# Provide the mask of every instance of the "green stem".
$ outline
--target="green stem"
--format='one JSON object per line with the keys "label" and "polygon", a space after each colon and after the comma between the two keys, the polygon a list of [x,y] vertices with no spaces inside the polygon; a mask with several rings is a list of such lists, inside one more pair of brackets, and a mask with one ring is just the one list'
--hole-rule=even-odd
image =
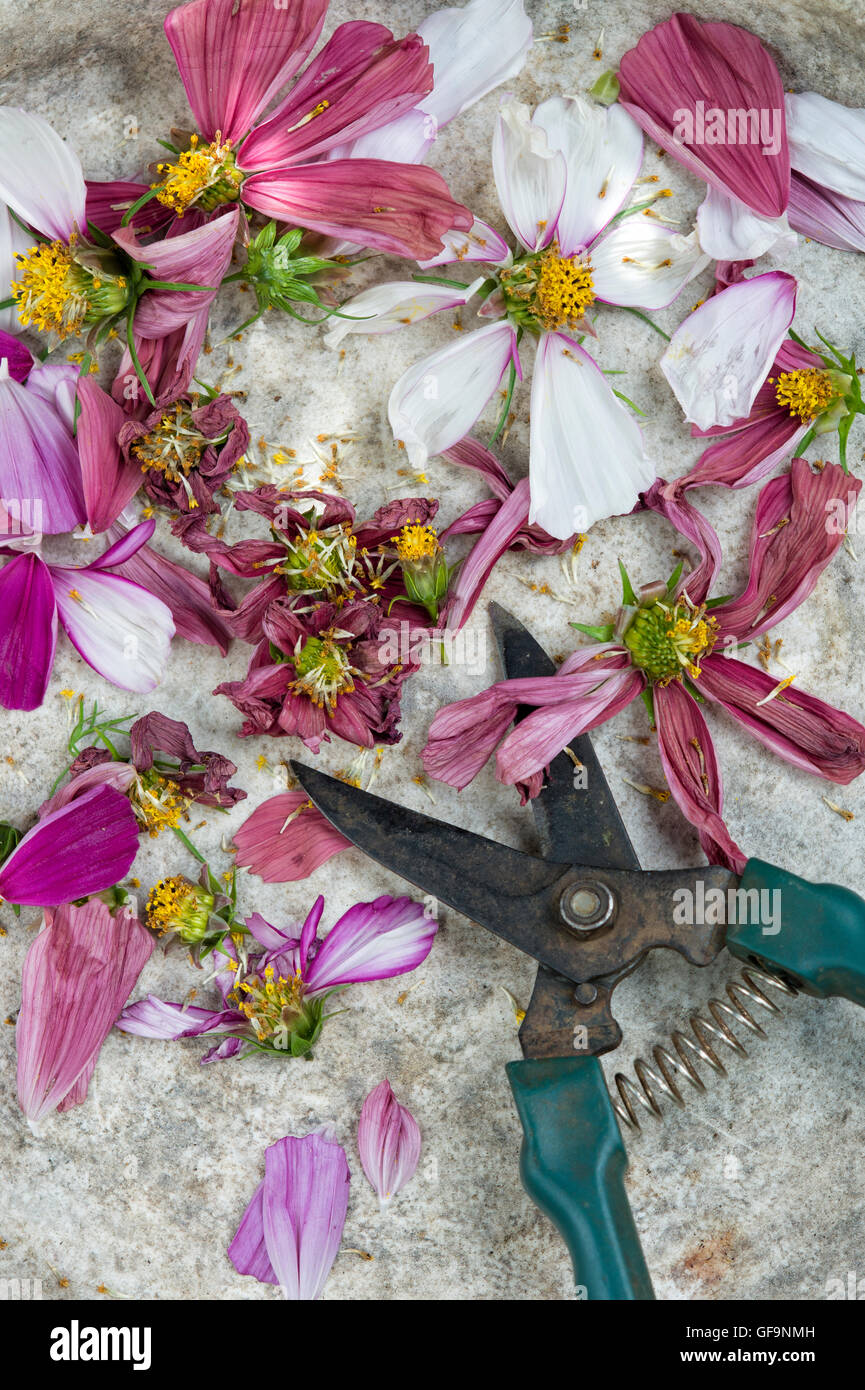
{"label": "green stem", "polygon": [[134,311],[129,313],[127,320],[127,345],[133,365],[139,380],[151,405],[155,408],[156,404],[154,395],[140,361],[135,347],[133,326],[134,322]]}
{"label": "green stem", "polygon": [[124,227],[128,226],[135,215],[146,203],[156,196],[159,190],[155,188],[151,188],[146,193],[142,195],[132,204],[124,215],[121,221],[121,226]]}
{"label": "green stem", "polygon": [[198,862],[202,864],[206,863],[204,858],[183,831],[178,827],[172,827],[174,835],[179,839]]}
{"label": "green stem", "polygon": [[144,291],[156,289],[166,291],[189,292],[216,292],[219,287],[203,285],[183,283],[164,282],[157,280],[148,279],[143,286]]}
{"label": "green stem", "polygon": [[414,282],[435,284],[458,289],[464,291],[467,287],[465,283],[444,277],[429,275],[413,274],[411,278]]}

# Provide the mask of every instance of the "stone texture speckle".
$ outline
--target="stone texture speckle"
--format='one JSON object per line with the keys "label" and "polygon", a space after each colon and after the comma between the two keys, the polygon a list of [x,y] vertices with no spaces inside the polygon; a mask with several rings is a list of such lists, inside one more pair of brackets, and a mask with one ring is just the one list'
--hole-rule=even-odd
{"label": "stone texture speckle", "polygon": [[[0,1277],[43,1278],[46,1296],[94,1298],[100,1282],[127,1298],[271,1299],[272,1291],[236,1275],[224,1252],[261,1173],[265,1144],[330,1121],[348,1150],[354,1181],[344,1244],[324,1297],[331,1299],[568,1299],[574,1287],[563,1245],[519,1187],[519,1135],[503,1065],[518,1054],[513,1016],[502,986],[527,1001],[533,967],[518,954],[448,911],[431,956],[414,977],[355,988],[309,1064],[261,1060],[200,1068],[201,1046],[109,1037],[85,1105],[31,1132],[15,1104],[13,1027],[0,1028],[3,1191],[0,1201]],[[767,1024],[768,1036],[679,1112],[629,1138],[630,1193],[658,1296],[669,1299],[824,1298],[827,1279],[863,1275],[863,1017],[852,1005],[797,999]],[[0,0],[4,102],[36,109],[73,143],[93,177],[132,176],[158,155],[155,139],[187,118],[183,93],[160,28],[166,0],[119,7],[104,0]],[[386,391],[406,365],[454,334],[451,314],[408,331],[348,349],[343,362],[297,325],[270,320],[233,348],[252,431],[311,460],[311,437],[351,430],[358,436],[341,470],[347,492],[363,515],[406,488],[386,423]],[[209,691],[245,670],[246,649],[238,643],[227,660],[178,640],[163,688],[144,701],[109,688],[61,641],[52,689],[41,711],[0,716],[0,813],[25,826],[61,766],[66,734],[65,686],[121,714],[159,707],[188,720],[199,747],[222,748],[237,760],[250,801],[197,833],[218,872],[230,864],[220,841],[280,783],[255,760],[297,754],[300,745],[239,743],[235,709]],[[836,791],[781,763],[712,711],[732,831],[744,848],[815,879],[835,879],[865,893],[865,794],[860,786]],[[486,593],[515,610],[554,653],[571,649],[570,618],[588,620],[616,605],[616,556],[643,582],[668,572],[673,535],[657,518],[614,519],[593,528],[579,561],[579,591],[568,606],[531,592],[524,581],[562,586],[556,561],[509,555]],[[854,0],[761,6],[718,0],[697,14],[755,24],[778,57],[785,83],[865,106],[862,65],[865,23]],[[783,624],[784,658],[803,686],[865,717],[865,564],[843,549],[806,606]],[[669,7],[528,0],[538,37],[571,23],[567,45],[540,37],[512,91],[531,103],[557,91],[582,91]],[[661,868],[702,862],[697,841],[674,807],[642,796],[622,781],[662,782],[656,751],[621,737],[645,731],[641,705],[597,733],[598,750],[643,863]],[[617,996],[625,1047],[604,1064],[609,1076],[661,1040],[737,974],[729,958],[697,973],[677,957],[660,956],[624,983]],[[601,365],[627,369],[621,388],[647,412],[646,437],[661,474],[674,477],[698,456],[657,367],[659,339],[626,314],[609,313],[599,327]],[[386,1075],[423,1127],[425,1147],[418,1175],[384,1217],[361,1173],[354,1140],[362,1097]],[[863,261],[819,246],[801,244],[786,266],[801,282],[797,327],[807,335],[814,326],[862,354]],[[484,671],[426,669],[406,688],[404,744],[385,755],[377,789],[421,810],[430,804],[413,781],[428,722],[437,705],[479,689],[497,675],[491,646]],[[314,892],[326,891],[328,926],[351,902],[400,889],[399,881],[351,852],[330,863],[307,884],[279,887],[242,879],[244,903],[280,923],[302,916]],[[488,158],[495,94],[443,132],[434,160],[477,213],[499,223]],[[531,817],[488,771],[462,796],[437,786],[435,814],[531,849]],[[699,497],[726,547],[725,590],[742,582],[753,493]],[[2,912],[0,1019],[18,1009],[20,968],[37,914]],[[385,19],[397,32],[411,28],[429,7],[421,0],[336,0],[327,27],[350,18]],[[480,483],[435,461],[428,476],[447,520],[485,493]],[[182,958],[156,955],[143,974],[140,988],[179,999],[195,980]],[[135,868],[143,886],[188,865],[181,849],[163,838],[144,844]],[[688,221],[702,195],[695,183],[648,147],[646,165],[674,189],[677,214]],[[523,388],[503,458],[516,477],[526,469],[528,391]],[[223,298],[213,321],[214,344],[244,316],[242,297]],[[669,332],[705,288],[701,280],[658,319]],[[850,824],[831,813],[820,798],[824,791],[857,814]],[[378,262],[353,277],[351,288],[398,269]],[[334,743],[321,758],[325,768],[345,766],[349,750]],[[205,360],[211,380],[226,368],[227,348]],[[850,459],[860,469],[864,431],[855,427]],[[590,56],[603,26],[603,64]],[[56,1289],[50,1265],[70,1282]]]}

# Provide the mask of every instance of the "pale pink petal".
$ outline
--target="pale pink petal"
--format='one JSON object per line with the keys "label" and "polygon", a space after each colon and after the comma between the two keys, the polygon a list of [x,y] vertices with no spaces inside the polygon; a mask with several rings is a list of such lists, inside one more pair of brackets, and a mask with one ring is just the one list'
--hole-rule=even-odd
{"label": "pale pink petal", "polygon": [[93,1063],[152,950],[152,937],[125,907],[112,914],[99,899],[81,906],[60,907],[29,949],[22,972],[22,1004],[16,1027],[18,1062],[18,1100],[29,1120],[39,1121],[66,1098],[84,1072],[91,1073]]}
{"label": "pale pink petal", "polygon": [[822,189],[795,172],[791,184],[789,219],[795,230],[806,237],[837,249],[858,252],[865,252],[865,202],[855,201]]}
{"label": "pale pink petal", "polygon": [[23,221],[52,240],[68,242],[76,229],[86,230],[86,190],[80,162],[70,147],[40,115],[4,105],[0,110],[0,147],[4,151],[0,166],[0,201],[11,207]]}
{"label": "pale pink petal", "polygon": [[349,841],[339,834],[313,805],[302,790],[282,793],[263,802],[234,834],[238,867],[247,868],[266,882],[294,882],[307,877],[335,854],[351,846]]}
{"label": "pale pink petal", "polygon": [[318,1133],[302,1139],[288,1137],[267,1148],[265,1158],[265,1177],[262,1196],[262,1226],[264,1242],[271,1265],[286,1299],[309,1301],[319,1297],[338,1252],[347,1210],[350,1176],[346,1155],[341,1146]]}
{"label": "pale pink petal", "polygon": [[9,502],[12,498],[21,508],[20,515],[32,517],[34,530],[48,534],[63,534],[84,523],[86,517],[79,459],[70,430],[54,408],[38,394],[9,377],[0,375],[0,493],[6,510],[11,511]]}
{"label": "pale pink petal", "polygon": [[207,289],[187,292],[152,290],[143,295],[136,310],[134,319],[135,331],[142,338],[161,338],[178,329],[186,329],[191,319],[210,305],[228,268],[237,231],[239,208],[233,207],[200,227],[167,236],[161,241],[145,246],[139,244],[135,231],[129,227],[116,231],[115,240],[133,259],[147,266],[150,278],[163,282],[201,285]]}
{"label": "pale pink petal", "polygon": [[125,461],[118,444],[118,433],[126,418],[125,414],[110,396],[89,376],[83,376],[78,383],[78,398],[82,406],[77,427],[77,440],[88,520],[92,531],[98,533],[107,529],[115,520],[137,491],[142,481],[141,467],[135,460]]}
{"label": "pale pink petal", "polygon": [[378,1196],[382,1207],[408,1183],[416,1170],[421,1152],[421,1133],[417,1122],[407,1108],[398,1102],[386,1078],[365,1098],[359,1118],[357,1141],[362,1166],[365,1174]]}

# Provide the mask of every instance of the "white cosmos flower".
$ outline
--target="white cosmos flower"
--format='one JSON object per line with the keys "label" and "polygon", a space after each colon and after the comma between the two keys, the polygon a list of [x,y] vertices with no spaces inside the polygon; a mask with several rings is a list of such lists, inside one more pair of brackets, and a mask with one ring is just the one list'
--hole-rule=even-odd
{"label": "white cosmos flower", "polygon": [[[708,261],[693,232],[686,237],[671,230],[647,206],[664,191],[655,189],[637,200],[638,212],[626,207],[641,168],[643,143],[639,127],[620,106],[602,107],[577,97],[554,97],[532,111],[511,99],[501,107],[493,140],[493,168],[502,211],[519,245],[513,255],[491,231],[476,224],[469,246],[453,248],[452,259],[483,259],[492,268],[484,283],[488,292],[479,311],[487,325],[416,364],[397,381],[388,403],[391,426],[417,467],[468,434],[510,370],[512,381],[523,374],[518,345],[526,334],[538,341],[531,406],[530,478],[531,520],[559,539],[608,516],[629,511],[656,476],[635,421],[574,335],[584,332],[584,314],[595,303],[657,310],[669,304]],[[331,332],[332,341],[352,332],[390,331],[404,304],[416,305],[432,285],[419,284],[381,295],[381,315],[358,326],[346,318]],[[362,296],[343,307],[346,314],[363,313]],[[441,305],[425,307],[419,318],[448,305],[444,297]],[[367,290],[365,310],[376,307]]]}

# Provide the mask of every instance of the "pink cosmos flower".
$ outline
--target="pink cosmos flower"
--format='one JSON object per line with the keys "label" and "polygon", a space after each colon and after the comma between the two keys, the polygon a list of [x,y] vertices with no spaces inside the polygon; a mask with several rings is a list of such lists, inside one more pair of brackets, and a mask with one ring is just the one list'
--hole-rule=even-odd
{"label": "pink cosmos flower", "polygon": [[113,786],[93,786],[71,804],[49,810],[23,838],[0,866],[0,899],[15,904],[52,907],[107,890],[125,876],[139,847],[135,817],[129,802]]}
{"label": "pink cosmos flower", "polygon": [[145,544],[156,524],[151,521],[142,524],[85,567],[50,565],[33,552],[19,554],[0,570],[0,703],[11,709],[34,709],[42,703],[49,681],[56,647],[58,619],[81,657],[103,677],[122,689],[145,692],[153,689],[162,678],[175,629],[170,610],[159,598],[113,571]]}
{"label": "pink cosmos flower", "polygon": [[217,1010],[172,1003],[150,996],[126,1008],[117,1023],[122,1031],[150,1038],[173,1039],[215,1034],[223,1040],[203,1056],[202,1063],[242,1056],[256,1049],[291,1057],[307,1054],[318,1039],[324,1020],[323,1003],[333,990],[357,983],[387,978],[413,970],[428,956],[438,925],[421,904],[406,897],[395,899],[385,896],[349,909],[319,944],[315,941],[325,901],[319,895],[303,925],[278,930],[257,914],[246,919],[246,927],[262,950],[249,953],[228,937],[214,956],[220,967],[216,980],[223,1002]]}
{"label": "pink cosmos flower", "polygon": [[637,126],[620,106],[602,107],[576,97],[554,97],[532,112],[519,102],[507,101],[500,110],[493,141],[493,167],[500,204],[518,245],[514,257],[500,237],[482,235],[488,278],[434,295],[429,285],[382,286],[341,307],[351,316],[330,330],[331,344],[352,332],[391,331],[398,321],[411,322],[468,300],[477,289],[485,295],[478,313],[486,325],[416,363],[396,382],[389,400],[389,417],[395,438],[404,443],[413,466],[423,469],[429,456],[444,453],[469,433],[507,376],[506,398],[498,431],[503,427],[516,380],[523,372],[521,342],[527,336],[536,342],[531,407],[529,521],[560,540],[604,517],[630,510],[654,477],[654,466],[646,457],[639,428],[580,341],[591,329],[585,316],[595,303],[655,309],[667,306],[708,262],[695,238],[674,233],[658,218],[641,215],[662,190],[629,204],[642,162],[642,137]]}
{"label": "pink cosmos flower", "polygon": [[[503,681],[479,695],[438,711],[422,758],[429,774],[460,789],[470,782],[495,749],[498,780],[521,787],[524,800],[542,790],[544,767],[577,735],[604,722],[640,694],[651,691],[662,764],[673,796],[696,829],[708,859],[740,871],[746,858],[730,836],[722,817],[722,783],[706,720],[692,692],[720,706],[762,742],[793,764],[823,778],[846,784],[865,770],[865,728],[853,718],[732,655],[740,646],[774,627],[806,598],[843,540],[849,512],[862,485],[834,464],[813,473],[805,459],[794,459],[790,473],[766,483],[759,496],[752,534],[749,583],[737,598],[710,604],[709,595],[722,558],[716,534],[689,502],[667,497],[660,482],[645,496],[646,505],[666,516],[700,550],[701,562],[687,579],[648,585],[637,595],[626,580],[624,605],[614,627],[587,630],[597,641],[569,657],[554,677]],[[508,733],[519,705],[531,706],[533,711]]]}
{"label": "pink cosmos flower", "polygon": [[[263,0],[191,0],[168,13],[164,26],[198,127],[174,161],[159,165],[158,198],[181,216],[191,207],[207,210],[235,201],[278,221],[362,243],[383,251],[419,257],[437,254],[443,234],[454,227],[470,228],[472,216],[451,197],[443,178],[431,169],[384,160],[332,157],[339,146],[410,111],[433,88],[433,71],[427,48],[416,33],[398,41],[385,26],[357,20],[339,26],[315,58],[307,64],[326,17],[328,0],[300,0],[285,8]],[[265,120],[262,113],[306,64],[306,69]]]}
{"label": "pink cosmos flower", "polygon": [[865,243],[865,114],[813,93],[786,94],[774,60],[758,38],[747,30],[726,22],[700,22],[691,14],[678,13],[649,31],[624,56],[619,66],[620,101],[647,134],[689,170],[710,185],[698,217],[700,240],[704,250],[721,260],[739,261],[790,248],[792,229],[840,249],[862,250]]}
{"label": "pink cosmos flower", "polygon": [[55,1109],[64,1111],[84,1101],[100,1050],[152,951],[152,937],[125,906],[112,911],[98,898],[84,904],[45,910],[45,925],[27,953],[22,974],[22,1002],[16,1025],[18,1100],[29,1121],[38,1122]]}
{"label": "pink cosmos flower", "polygon": [[239,1273],[254,1276],[259,1282],[278,1285],[287,1300],[308,1301],[319,1298],[338,1252],[347,1212],[350,1176],[345,1152],[328,1130],[302,1138],[287,1137],[268,1147],[265,1153],[265,1176],[252,1198],[227,1253]]}
{"label": "pink cosmos flower", "polygon": [[0,199],[26,224],[47,239],[24,251],[0,237],[0,280],[11,285],[20,322],[64,338],[85,331],[100,342],[114,322],[126,320],[127,351],[123,390],[137,377],[146,394],[153,391],[145,381],[139,350],[178,331],[183,335],[175,346],[174,374],[182,380],[177,392],[187,387],[195,361],[189,359],[192,345],[200,349],[207,312],[228,266],[237,228],[237,207],[188,232],[173,236],[171,229],[163,241],[144,247],[134,227],[120,227],[110,238],[87,227],[87,189],[77,156],[40,116],[3,106],[0,110],[0,141],[7,153],[0,175]]}
{"label": "pink cosmos flower", "polygon": [[382,1208],[408,1183],[416,1171],[421,1151],[421,1133],[417,1122],[407,1108],[398,1102],[386,1078],[365,1099],[360,1115],[358,1127],[358,1147],[364,1173],[377,1194]]}
{"label": "pink cosmos flower", "polygon": [[738,279],[716,292],[686,318],[674,334],[660,364],[696,435],[721,436],[720,442],[709,447],[693,470],[676,484],[680,489],[711,482],[740,488],[765,476],[796,451],[803,452],[815,436],[838,431],[840,462],[846,468],[846,440],[855,415],[865,412],[854,356],[846,358],[824,338],[825,352],[807,349],[790,328],[796,305],[797,282],[784,272],[771,272],[748,279]]}

